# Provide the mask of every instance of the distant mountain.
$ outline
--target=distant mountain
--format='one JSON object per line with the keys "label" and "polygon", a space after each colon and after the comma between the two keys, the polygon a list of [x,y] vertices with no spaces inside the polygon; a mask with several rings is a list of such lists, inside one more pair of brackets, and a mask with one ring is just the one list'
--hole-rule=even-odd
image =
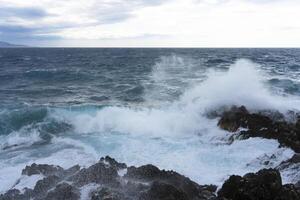
{"label": "distant mountain", "polygon": [[0,41],[0,48],[10,48],[21,47],[25,47],[27,46],[21,45],[13,44],[6,42]]}

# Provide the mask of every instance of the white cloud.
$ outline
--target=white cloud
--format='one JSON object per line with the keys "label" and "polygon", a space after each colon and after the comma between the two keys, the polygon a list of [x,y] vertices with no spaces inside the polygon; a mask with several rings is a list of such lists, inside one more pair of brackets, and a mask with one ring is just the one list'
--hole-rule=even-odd
{"label": "white cloud", "polygon": [[32,19],[28,19],[9,16],[0,19],[0,33],[2,24],[10,24],[39,29],[30,32],[33,41],[36,33],[59,38],[50,43],[37,41],[37,44],[41,44],[77,46],[167,46],[210,47],[271,46],[300,46],[300,11],[300,2],[296,0],[265,0],[261,1],[255,0],[171,0],[167,1],[135,0],[79,0],[75,1],[67,0],[42,0],[38,1],[32,0],[0,0],[0,5],[15,7],[42,8],[48,15]]}

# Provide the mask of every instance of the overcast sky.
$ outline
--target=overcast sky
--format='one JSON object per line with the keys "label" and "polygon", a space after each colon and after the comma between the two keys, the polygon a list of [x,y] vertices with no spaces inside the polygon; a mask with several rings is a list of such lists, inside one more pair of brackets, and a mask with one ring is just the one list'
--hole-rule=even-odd
{"label": "overcast sky", "polygon": [[0,40],[15,43],[37,46],[75,46],[98,47],[191,47],[300,47],[300,0],[0,0]]}

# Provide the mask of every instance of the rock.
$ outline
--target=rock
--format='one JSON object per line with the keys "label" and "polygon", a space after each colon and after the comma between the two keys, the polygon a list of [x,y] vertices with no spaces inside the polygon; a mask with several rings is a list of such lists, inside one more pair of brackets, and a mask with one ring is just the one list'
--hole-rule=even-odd
{"label": "rock", "polygon": [[37,174],[41,174],[46,176],[56,174],[62,173],[64,169],[58,166],[43,164],[38,164],[34,163],[30,166],[26,166],[25,169],[22,170],[22,175],[27,175],[29,176]]}
{"label": "rock", "polygon": [[12,190],[8,190],[5,194],[1,194],[0,196],[0,200],[8,200],[21,199],[25,199],[22,195],[20,191],[16,189],[10,189]]}
{"label": "rock", "polygon": [[141,195],[140,199],[143,200],[187,200],[189,199],[187,195],[187,194],[173,186],[162,182],[154,181],[149,190]]}
{"label": "rock", "polygon": [[58,185],[57,185],[54,190],[50,191],[45,198],[45,200],[76,200],[80,198],[80,194],[78,190],[78,189],[75,188],[67,183],[62,183]]}
{"label": "rock", "polygon": [[151,165],[145,165],[137,168],[132,166],[127,169],[127,175],[126,173],[125,177],[136,179],[145,180],[153,180],[161,177],[162,175],[161,171],[155,166]]}
{"label": "rock", "polygon": [[61,179],[58,177],[54,175],[51,175],[41,180],[37,181],[37,182],[32,192],[33,194],[33,196],[39,197],[43,197],[47,192],[48,191],[54,187]]}
{"label": "rock", "polygon": [[118,184],[117,179],[118,175],[117,170],[112,167],[107,167],[103,162],[99,162],[85,169],[82,169],[77,173],[73,176],[69,178],[69,180],[74,182],[79,187],[90,183],[109,184]]}
{"label": "rock", "polygon": [[126,200],[127,198],[119,192],[115,190],[113,190],[109,188],[101,188],[100,190],[93,192],[91,196],[91,200]]}
{"label": "rock", "polygon": [[69,176],[74,174],[80,170],[80,166],[78,165],[76,165],[66,170],[65,169],[63,174],[66,176]]}
{"label": "rock", "polygon": [[284,184],[280,191],[278,195],[274,200],[299,200],[300,198],[300,192],[299,188],[296,188],[295,185],[291,184],[286,184],[285,186]]}
{"label": "rock", "polygon": [[128,166],[124,163],[120,163],[118,162],[114,159],[108,156],[107,155],[104,159],[103,156],[100,160],[100,162],[102,162],[109,165],[110,166],[117,170],[128,168],[126,167]]}
{"label": "rock", "polygon": [[298,186],[297,182],[299,182],[300,183],[300,154],[294,154],[293,157],[285,161],[284,161],[277,166],[276,169],[280,170],[280,171],[283,175],[284,173],[286,177],[289,177],[289,180],[292,182],[296,183],[295,185],[298,187],[300,187],[300,184]]}
{"label": "rock", "polygon": [[[97,186],[88,193],[89,199],[96,200],[172,200],[216,200],[216,186],[210,185],[199,185],[188,178],[173,171],[169,171],[161,170],[153,165],[146,165],[139,167],[132,166],[127,168],[126,164],[117,162],[114,158],[108,157],[101,158],[99,162],[87,168],[80,169],[80,166],[76,165],[66,170],[58,166],[48,165],[41,165],[33,164],[27,167],[22,171],[23,175],[43,174],[46,177],[37,182],[33,189],[22,188],[22,192],[19,190],[10,190],[0,196],[0,200],[27,200],[31,199],[36,200],[58,200],[62,199],[69,200],[76,200],[80,198],[80,192],[81,187],[85,186],[89,188],[91,183]],[[118,176],[117,170],[121,169],[127,169],[127,173],[123,176]]]}
{"label": "rock", "polygon": [[296,188],[300,188],[300,181],[298,181],[295,185]]}
{"label": "rock", "polygon": [[243,123],[245,116],[249,114],[247,110],[244,106],[240,107],[232,107],[230,111],[228,111],[224,112],[221,118],[218,123],[218,126],[223,129],[232,132],[234,132],[238,130],[238,128],[243,127]]}
{"label": "rock", "polygon": [[296,124],[296,127],[299,131],[300,127],[300,117],[298,117]]}
{"label": "rock", "polygon": [[233,107],[228,111],[224,112],[219,121],[218,126],[223,129],[232,132],[236,132],[240,128],[248,129],[240,131],[240,136],[235,135],[230,139],[246,139],[250,137],[261,137],[269,139],[276,139],[282,146],[286,146],[292,148],[296,152],[300,153],[300,123],[298,119],[297,123],[292,123],[284,121],[273,121],[270,117],[262,115],[261,113],[250,114],[244,106],[240,107]]}
{"label": "rock", "polygon": [[300,154],[294,154],[293,157],[287,160],[282,162],[277,168],[282,170],[283,169],[290,167],[292,165],[299,164],[300,166]]}
{"label": "rock", "polygon": [[[211,198],[215,196],[214,193],[217,187],[213,186],[201,186],[192,181],[188,178],[177,173],[173,171],[169,171],[161,170],[156,167],[152,165],[145,165],[137,168],[135,167],[130,167],[127,169],[127,173],[124,178],[129,178],[141,181],[156,182],[158,183],[156,184],[162,184],[162,183],[170,185],[174,187],[179,191],[184,194],[189,198],[187,199],[207,199]],[[205,197],[209,197],[210,198],[205,198]]]}
{"label": "rock", "polygon": [[240,176],[232,176],[227,180],[225,182],[222,187],[218,192],[218,197],[222,198],[226,198],[232,200],[292,200],[297,200],[300,194],[294,185],[282,185],[281,177],[279,171],[274,169],[264,169],[254,173],[249,173],[242,177]]}

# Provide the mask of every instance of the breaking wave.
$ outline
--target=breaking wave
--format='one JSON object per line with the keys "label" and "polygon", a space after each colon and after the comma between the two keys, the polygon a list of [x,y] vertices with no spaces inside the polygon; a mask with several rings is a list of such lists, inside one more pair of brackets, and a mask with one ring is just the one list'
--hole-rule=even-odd
{"label": "breaking wave", "polygon": [[[32,162],[57,164],[67,168],[75,164],[87,165],[94,162],[101,156],[109,155],[130,165],[137,165],[152,163],[162,168],[175,170],[202,184],[215,184],[220,185],[230,174],[242,174],[265,167],[273,167],[293,155],[293,151],[286,148],[279,148],[278,141],[256,138],[228,143],[229,134],[217,127],[217,119],[211,119],[207,117],[208,113],[233,105],[244,105],[252,110],[267,109],[274,109],[286,113],[292,110],[300,110],[300,101],[298,96],[273,94],[269,89],[268,82],[268,75],[256,64],[248,60],[239,60],[225,70],[208,70],[197,66],[195,61],[174,56],[168,57],[162,57],[160,61],[156,63],[150,76],[150,82],[138,88],[143,88],[145,103],[138,106],[91,106],[51,107],[28,111],[3,111],[0,115],[1,134],[0,139],[0,160],[0,191],[4,191],[12,187],[19,176],[20,169]],[[168,103],[157,106],[153,106],[152,102],[166,98],[159,95],[168,95]],[[271,161],[265,166],[266,160]],[[33,149],[29,147],[35,145]]]}

